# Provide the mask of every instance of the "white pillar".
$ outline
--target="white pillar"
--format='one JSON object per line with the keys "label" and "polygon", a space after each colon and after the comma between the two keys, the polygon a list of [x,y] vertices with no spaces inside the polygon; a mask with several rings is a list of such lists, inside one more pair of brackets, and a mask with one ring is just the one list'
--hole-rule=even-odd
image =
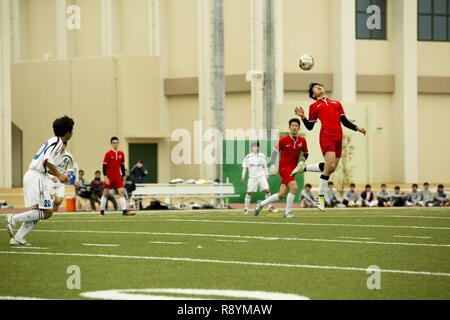
{"label": "white pillar", "polygon": [[[217,129],[224,135],[224,102],[225,98],[224,59],[223,16],[223,0],[199,0],[199,106],[199,118],[203,125],[203,130]],[[221,157],[221,152],[222,148],[220,141],[216,140],[215,151],[215,155],[216,165],[208,165],[202,164],[200,167],[200,177],[207,179],[221,178],[221,167],[217,164]],[[203,152],[203,146],[197,142],[196,152]]]}
{"label": "white pillar", "polygon": [[0,0],[0,187],[6,187],[8,188],[12,186],[12,167],[11,124],[11,19],[11,15],[10,0]]}
{"label": "white pillar", "polygon": [[247,81],[251,81],[251,128],[255,131],[260,131],[263,127],[263,91],[264,83],[263,60],[263,0],[251,0],[251,67],[247,74]]}
{"label": "white pillar", "polygon": [[57,59],[67,59],[67,38],[66,15],[66,0],[56,0],[56,39]]}
{"label": "white pillar", "polygon": [[154,56],[160,56],[160,0],[148,0],[148,44],[149,42],[148,51],[149,55]]}
{"label": "white pillar", "polygon": [[21,59],[21,37],[20,39],[21,32],[20,15],[20,11],[21,1],[11,1],[11,6],[12,22],[11,26],[12,38],[12,61],[15,62],[19,62]]}
{"label": "white pillar", "polygon": [[102,26],[101,30],[102,34],[102,54],[105,56],[111,56],[113,53],[113,5],[112,0],[101,0],[101,20]]}
{"label": "white pillar", "polygon": [[333,98],[338,99],[346,103],[354,103],[356,100],[356,51],[355,18],[355,0],[329,0],[330,5],[331,25],[330,25],[332,37],[331,46],[331,50],[333,77]]}
{"label": "white pillar", "polygon": [[418,113],[417,74],[417,0],[397,0],[392,2],[392,46],[393,64],[395,76],[395,92],[393,96],[392,115],[392,122],[393,128],[392,135],[392,149],[393,177],[396,182],[412,183],[417,182],[418,176]]}

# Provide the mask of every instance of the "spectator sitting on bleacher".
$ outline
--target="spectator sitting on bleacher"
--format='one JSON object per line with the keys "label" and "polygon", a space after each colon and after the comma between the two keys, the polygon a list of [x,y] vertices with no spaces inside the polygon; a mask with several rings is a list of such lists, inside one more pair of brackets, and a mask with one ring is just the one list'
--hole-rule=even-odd
{"label": "spectator sitting on bleacher", "polygon": [[329,181],[327,190],[325,192],[325,202],[327,207],[331,207],[332,208],[338,206],[340,203],[339,199],[338,199],[336,191],[334,189],[334,183],[331,181]]}
{"label": "spectator sitting on bleacher", "polygon": [[378,201],[374,199],[374,195],[372,191],[371,190],[371,185],[369,184],[368,183],[365,187],[365,192],[364,190],[361,194],[362,202],[362,206],[365,207],[373,207],[377,206],[378,202]]}
{"label": "spectator sitting on bleacher", "polygon": [[388,191],[385,189],[387,188],[386,184],[382,184],[381,186],[381,190],[377,192],[378,207],[389,207],[390,205],[390,195]]}
{"label": "spectator sitting on bleacher", "polygon": [[411,192],[407,195],[405,204],[409,207],[415,206],[419,206],[420,204],[421,198],[421,194],[418,190],[418,185],[414,183],[412,186],[412,188]]}
{"label": "spectator sitting on bleacher", "polygon": [[[94,180],[91,183],[91,190],[95,198],[95,202],[100,204],[100,200],[102,196],[104,188],[103,183],[101,179],[101,171],[96,171]],[[118,209],[117,201],[116,200],[112,194],[108,194],[107,199],[106,210],[108,207],[108,201],[111,201],[115,210],[117,211]]]}
{"label": "spectator sitting on bleacher", "polygon": [[405,206],[406,198],[406,196],[400,191],[400,187],[399,186],[395,186],[393,195],[392,193],[391,196],[391,207],[401,207]]}
{"label": "spectator sitting on bleacher", "polygon": [[447,194],[446,194],[444,190],[444,186],[441,184],[439,184],[437,190],[436,194],[434,198],[434,206],[449,206],[449,198]]}
{"label": "spectator sitting on bleacher", "polygon": [[79,178],[75,186],[76,195],[81,198],[86,199],[90,201],[91,208],[94,212],[96,210],[95,205],[95,199],[91,191],[90,185],[86,183],[84,176],[84,170],[79,170],[78,174]]}
{"label": "spectator sitting on bleacher", "polygon": [[421,198],[419,204],[421,206],[426,206],[424,207],[432,206],[433,204],[433,198],[432,193],[429,189],[429,183],[427,182],[426,181],[423,185],[423,190],[421,190],[420,195],[421,193]]}
{"label": "spectator sitting on bleacher", "polygon": [[132,192],[136,190],[136,186],[135,182],[129,174],[128,170],[126,168],[125,172],[124,181],[124,187],[126,191],[127,195],[127,198],[130,198],[132,194]]}
{"label": "spectator sitting on bleacher", "polygon": [[311,191],[312,186],[310,185],[312,184],[306,184],[304,188],[301,193],[301,198],[300,207],[303,208],[314,208],[317,206],[316,203],[315,199]]}
{"label": "spectator sitting on bleacher", "polygon": [[353,183],[351,183],[349,187],[350,187],[349,190],[346,191],[343,196],[343,204],[348,207],[360,207],[362,204],[360,195],[355,190],[355,184]]}

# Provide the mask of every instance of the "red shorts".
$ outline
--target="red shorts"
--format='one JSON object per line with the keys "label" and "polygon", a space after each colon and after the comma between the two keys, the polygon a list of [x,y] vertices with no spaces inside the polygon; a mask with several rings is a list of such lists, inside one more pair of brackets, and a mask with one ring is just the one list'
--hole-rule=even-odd
{"label": "red shorts", "polygon": [[342,152],[342,136],[327,135],[325,136],[320,135],[320,144],[323,155],[327,152],[335,152],[336,156],[336,158],[341,158]]}
{"label": "red shorts", "polygon": [[103,185],[105,189],[113,190],[116,189],[120,189],[124,187],[124,183],[122,178],[116,178],[112,179],[109,179],[109,184],[104,183]]}
{"label": "red shorts", "polygon": [[279,168],[279,174],[281,177],[281,184],[283,184],[287,185],[291,182],[296,180],[294,176],[293,178],[291,175],[292,171],[296,168]]}

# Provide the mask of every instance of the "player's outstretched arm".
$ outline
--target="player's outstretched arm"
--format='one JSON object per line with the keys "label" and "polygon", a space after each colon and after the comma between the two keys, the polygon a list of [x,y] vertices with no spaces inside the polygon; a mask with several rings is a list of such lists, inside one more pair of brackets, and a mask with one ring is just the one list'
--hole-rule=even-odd
{"label": "player's outstretched arm", "polygon": [[349,121],[347,117],[344,114],[340,116],[340,120],[343,126],[351,130],[355,131],[360,132],[365,135],[366,133],[366,132],[365,128],[361,127],[358,126]]}
{"label": "player's outstretched arm", "polygon": [[65,175],[60,173],[56,167],[56,166],[49,162],[46,162],[46,168],[47,168],[49,173],[57,178],[61,183],[65,183],[68,182],[69,178]]}
{"label": "player's outstretched arm", "polygon": [[272,152],[271,159],[271,174],[274,175],[275,175],[277,170],[276,169],[276,161],[279,151],[274,148]]}
{"label": "player's outstretched arm", "polygon": [[305,115],[304,109],[301,107],[296,107],[294,111],[296,115],[300,117],[306,128],[310,131],[314,128],[314,126],[315,122],[312,122],[307,119]]}

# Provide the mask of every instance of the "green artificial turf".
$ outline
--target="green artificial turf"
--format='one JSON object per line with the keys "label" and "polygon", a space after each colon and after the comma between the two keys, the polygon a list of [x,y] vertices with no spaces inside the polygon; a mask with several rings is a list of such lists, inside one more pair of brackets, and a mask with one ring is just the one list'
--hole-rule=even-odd
{"label": "green artificial turf", "polygon": [[[210,211],[139,213],[134,217],[123,217],[116,212],[100,218],[97,214],[61,214],[38,224],[26,239],[34,246],[30,248],[10,247],[4,224],[0,227],[0,296],[54,299],[82,299],[81,293],[90,291],[134,289],[181,288],[261,291],[294,294],[312,299],[450,299],[450,209],[421,209],[328,210],[324,213],[312,210],[295,211],[299,218],[287,220],[280,214],[263,213],[259,218],[236,211]],[[70,276],[67,272],[68,266],[79,266],[81,273],[81,289],[68,289],[67,281]],[[366,282],[373,273],[368,273],[367,268],[374,265],[381,269],[381,288],[369,290]],[[190,294],[171,293],[172,297],[194,297]],[[84,245],[86,244],[117,245],[105,247]],[[199,298],[218,298],[206,293]]]}

